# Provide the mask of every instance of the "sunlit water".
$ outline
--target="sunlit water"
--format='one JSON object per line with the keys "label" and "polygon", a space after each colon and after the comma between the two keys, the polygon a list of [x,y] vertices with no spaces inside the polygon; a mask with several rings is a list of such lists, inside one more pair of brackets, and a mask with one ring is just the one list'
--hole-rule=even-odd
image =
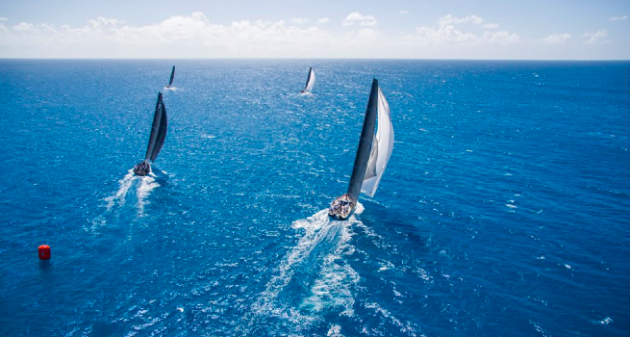
{"label": "sunlit water", "polygon": [[[36,61],[2,60],[0,68],[0,330],[3,336],[628,336],[630,326],[630,63],[402,61]],[[372,77],[377,77],[390,105],[396,140],[392,157],[375,198],[362,198],[358,211],[347,221],[331,221],[324,208],[347,189]],[[130,169],[143,158],[158,90],[162,90],[169,119],[169,133],[151,176],[135,177]],[[310,65],[317,73],[313,94],[300,95]],[[37,259],[37,245],[50,244],[52,260],[44,264]],[[178,69],[172,89],[165,87],[173,63]]]}

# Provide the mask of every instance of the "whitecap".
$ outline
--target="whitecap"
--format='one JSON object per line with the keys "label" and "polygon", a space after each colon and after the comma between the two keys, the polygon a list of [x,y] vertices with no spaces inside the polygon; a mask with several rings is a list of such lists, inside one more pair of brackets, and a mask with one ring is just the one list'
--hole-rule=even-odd
{"label": "whitecap", "polygon": [[595,321],[596,324],[607,325],[611,324],[613,323],[613,319],[610,317],[605,317],[604,319],[597,321]]}
{"label": "whitecap", "polygon": [[341,327],[338,325],[333,324],[330,328],[328,332],[327,331],[327,336],[334,337],[341,337],[344,335],[341,335]]}

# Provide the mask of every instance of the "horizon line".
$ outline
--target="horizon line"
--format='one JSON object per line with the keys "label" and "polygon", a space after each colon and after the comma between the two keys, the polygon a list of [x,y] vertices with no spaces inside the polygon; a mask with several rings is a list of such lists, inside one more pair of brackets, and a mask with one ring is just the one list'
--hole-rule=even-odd
{"label": "horizon line", "polygon": [[527,59],[507,58],[503,59],[499,58],[366,58],[330,58],[316,57],[312,58],[298,57],[293,58],[281,57],[225,57],[193,58],[136,58],[132,57],[126,58],[103,58],[81,57],[61,57],[57,58],[35,57],[4,57],[0,56],[0,60],[78,60],[103,60],[114,61],[149,60],[153,61],[172,60],[192,61],[193,60],[199,61],[226,60],[334,60],[377,61],[511,61],[528,62],[526,61],[537,62],[541,61],[544,62],[630,62],[630,58],[625,59],[621,58],[583,59],[557,59],[533,58]]}

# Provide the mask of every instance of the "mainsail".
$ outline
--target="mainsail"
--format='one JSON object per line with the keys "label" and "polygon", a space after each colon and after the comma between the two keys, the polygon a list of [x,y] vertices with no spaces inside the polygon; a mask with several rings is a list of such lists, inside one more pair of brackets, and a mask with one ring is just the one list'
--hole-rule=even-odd
{"label": "mainsail", "polygon": [[373,146],[362,185],[361,192],[371,197],[373,197],[378,187],[381,178],[389,161],[393,148],[394,142],[394,134],[389,112],[389,105],[380,88],[378,88],[377,121],[377,132],[373,144]]}
{"label": "mainsail", "polygon": [[149,161],[153,162],[157,157],[164,143],[165,138],[167,130],[167,115],[166,111],[165,106],[162,99],[162,93],[159,93],[156,105],[153,122],[152,124],[149,142],[147,150],[145,157],[145,161]]}
{"label": "mainsail", "polygon": [[310,92],[312,89],[314,85],[315,81],[315,74],[311,66],[309,70],[309,75],[308,75],[305,87],[303,91],[306,92]]}
{"label": "mainsail", "polygon": [[377,79],[373,79],[371,90],[365,116],[359,144],[351,178],[347,194],[355,206],[358,199],[367,169],[369,160],[371,156],[373,142],[375,138],[375,131],[378,101],[378,95],[379,91]]}
{"label": "mainsail", "polygon": [[175,65],[174,67],[173,65],[172,70],[168,86],[166,87],[170,87],[172,84],[174,79],[175,69]]}

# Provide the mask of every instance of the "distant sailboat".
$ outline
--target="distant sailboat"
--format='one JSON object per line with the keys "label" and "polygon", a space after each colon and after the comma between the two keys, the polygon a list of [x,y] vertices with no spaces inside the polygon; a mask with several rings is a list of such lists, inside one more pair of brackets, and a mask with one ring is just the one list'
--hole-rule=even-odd
{"label": "distant sailboat", "polygon": [[389,106],[383,94],[378,85],[378,80],[374,79],[372,85],[362,131],[351,178],[347,193],[339,197],[333,201],[328,211],[330,217],[341,220],[347,219],[352,213],[357,205],[359,194],[363,193],[371,197],[375,194],[392,152],[394,143],[394,134],[389,112]]}
{"label": "distant sailboat", "polygon": [[136,165],[133,170],[136,175],[145,176],[151,172],[151,165],[157,157],[164,143],[167,130],[167,113],[162,98],[162,93],[159,93],[156,105],[148,146],[144,161]]}
{"label": "distant sailboat", "polygon": [[313,67],[310,67],[309,72],[304,90],[301,91],[301,93],[309,93],[311,92],[315,82],[315,74],[312,68]]}
{"label": "distant sailboat", "polygon": [[175,71],[175,65],[174,67],[173,65],[171,74],[170,78],[169,83],[166,87],[166,88],[170,88],[172,85],[174,79]]}

